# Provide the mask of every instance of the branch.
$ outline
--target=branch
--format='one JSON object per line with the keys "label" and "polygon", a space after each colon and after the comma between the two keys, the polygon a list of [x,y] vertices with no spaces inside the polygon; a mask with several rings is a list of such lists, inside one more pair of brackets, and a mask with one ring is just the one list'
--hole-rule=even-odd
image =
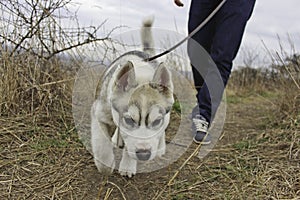
{"label": "branch", "polygon": [[90,43],[95,42],[109,40],[109,38],[107,37],[103,38],[98,38],[91,40],[88,39],[83,42],[79,42],[78,44],[72,45],[69,46],[58,50],[50,54],[49,56],[45,57],[45,59],[49,59],[56,55],[57,54],[58,54],[65,51],[70,50],[74,48],[76,48]]}

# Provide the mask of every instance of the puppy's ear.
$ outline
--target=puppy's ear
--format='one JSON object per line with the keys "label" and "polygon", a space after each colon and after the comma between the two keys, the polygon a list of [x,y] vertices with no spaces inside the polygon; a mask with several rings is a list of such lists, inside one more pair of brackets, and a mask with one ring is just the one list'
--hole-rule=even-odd
{"label": "puppy's ear", "polygon": [[131,88],[136,86],[136,81],[134,69],[133,63],[130,61],[128,61],[124,66],[123,65],[119,71],[118,71],[116,79],[115,86],[122,91],[126,91]]}
{"label": "puppy's ear", "polygon": [[153,79],[153,86],[155,85],[160,91],[164,93],[168,93],[168,94],[173,91],[173,85],[172,80],[171,73],[164,64],[165,63],[160,63],[158,67],[155,72]]}

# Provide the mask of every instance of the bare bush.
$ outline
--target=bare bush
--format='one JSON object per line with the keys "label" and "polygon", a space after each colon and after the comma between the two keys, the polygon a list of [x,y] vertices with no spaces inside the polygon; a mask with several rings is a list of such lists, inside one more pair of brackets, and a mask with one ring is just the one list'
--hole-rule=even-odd
{"label": "bare bush", "polygon": [[[4,0],[0,2],[0,21],[1,25],[0,30],[0,40],[3,49],[10,52],[10,55],[20,52],[29,52],[39,57],[48,59],[60,53],[76,48],[92,43],[99,41],[109,40],[110,33],[103,37],[99,37],[99,30],[103,24],[103,23],[97,26],[80,27],[76,13],[70,11],[69,7],[72,2],[69,0],[45,0],[41,1],[35,0]],[[74,25],[68,28],[65,27],[66,23]]]}
{"label": "bare bush", "polygon": [[277,87],[281,89],[282,93],[282,99],[276,103],[279,104],[279,110],[281,114],[281,119],[289,124],[293,126],[299,126],[300,116],[300,75],[299,77],[300,71],[300,55],[296,54],[283,59],[277,54],[278,58],[278,63],[272,66],[280,75],[280,78],[277,83]]}
{"label": "bare bush", "polygon": [[232,76],[228,86],[232,89],[241,91],[244,90],[250,90],[258,92],[268,89],[273,89],[274,83],[275,83],[277,78],[277,74],[272,70],[264,68],[263,68],[242,67],[232,72]]}
{"label": "bare bush", "polygon": [[298,127],[300,119],[300,64],[300,54],[295,54],[283,58],[277,53],[272,57],[273,63],[267,68],[260,68],[242,67],[237,70],[233,71],[231,79],[229,82],[229,88],[237,93],[241,94],[245,93],[254,92],[258,95],[264,96],[265,95],[269,95],[274,96],[274,100],[272,101],[272,105],[275,105],[277,109],[274,113],[276,120],[271,123],[274,124],[284,124],[290,127]]}

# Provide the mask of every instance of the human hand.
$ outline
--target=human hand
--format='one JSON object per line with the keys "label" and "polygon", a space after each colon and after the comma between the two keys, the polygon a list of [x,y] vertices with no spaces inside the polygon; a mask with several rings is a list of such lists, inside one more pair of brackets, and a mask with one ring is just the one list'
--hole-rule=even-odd
{"label": "human hand", "polygon": [[174,0],[174,2],[177,6],[182,7],[185,5],[179,0]]}

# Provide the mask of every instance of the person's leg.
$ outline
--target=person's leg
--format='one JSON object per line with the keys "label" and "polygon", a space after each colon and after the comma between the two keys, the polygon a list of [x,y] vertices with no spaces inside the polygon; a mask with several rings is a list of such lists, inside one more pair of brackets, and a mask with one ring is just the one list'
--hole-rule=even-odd
{"label": "person's leg", "polygon": [[[255,0],[248,0],[246,1],[227,1],[224,5],[216,15],[215,18],[215,31],[213,40],[211,45],[210,54],[218,69],[224,84],[223,88],[225,87],[228,81],[231,72],[232,66],[232,62],[236,55],[240,46],[245,27],[253,9],[254,4]],[[212,100],[210,94],[212,91],[208,90],[215,87],[208,87],[210,76],[209,73],[205,78],[205,83],[200,91],[199,90],[198,97],[200,112],[200,114],[205,117],[208,121],[212,121],[213,118],[221,100],[224,91],[216,89],[219,91],[215,92]]]}
{"label": "person's leg", "polygon": [[[206,72],[205,68],[207,67],[205,61],[199,59],[199,57],[204,57],[203,51],[210,52],[210,50],[213,38],[214,28],[214,23],[212,19],[208,24],[207,24],[191,38],[188,42],[188,54],[191,62],[194,81],[194,85],[198,92],[201,88],[204,82],[204,77]],[[192,0],[189,14],[188,29],[189,34],[211,13],[215,6],[214,0],[208,0],[211,2],[198,0]]]}
{"label": "person's leg", "polygon": [[233,1],[228,1],[216,16],[216,30],[214,39],[211,48],[210,54],[212,58],[216,64],[219,70],[225,85],[226,85],[232,68],[232,62],[236,56],[240,46],[246,25],[249,18],[252,12],[255,0],[248,0],[244,1],[242,0],[237,2]]}
{"label": "person's leg", "polygon": [[[206,133],[209,125],[206,119],[201,116],[199,110],[199,102],[198,95],[204,83],[204,78],[206,75],[209,67],[213,62],[210,58],[209,54],[215,31],[214,19],[212,19],[199,31],[188,41],[188,53],[191,63],[195,87],[197,91],[196,95],[198,104],[194,108],[192,114],[193,125],[192,127],[194,136],[194,140],[196,143],[200,142],[204,144],[210,143],[210,139]],[[216,0],[192,0],[189,16],[188,31],[190,33],[202,23],[205,19],[213,10],[216,6]],[[218,69],[215,67],[216,71]]]}

